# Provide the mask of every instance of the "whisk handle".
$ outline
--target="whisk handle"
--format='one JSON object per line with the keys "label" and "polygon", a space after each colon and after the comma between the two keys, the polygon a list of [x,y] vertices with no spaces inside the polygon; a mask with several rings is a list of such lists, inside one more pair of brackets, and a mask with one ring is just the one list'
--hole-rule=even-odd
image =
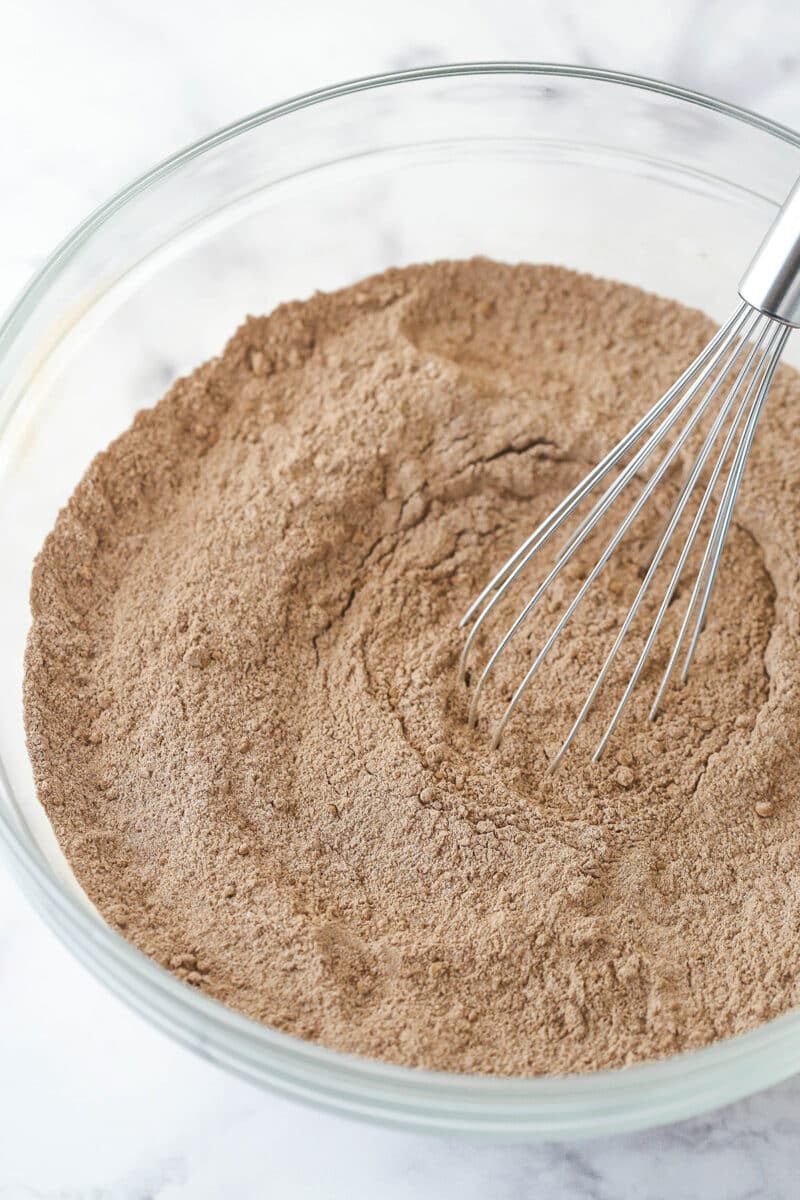
{"label": "whisk handle", "polygon": [[792,327],[800,327],[800,180],[798,180],[779,211],[740,282],[739,294],[746,303],[766,315]]}

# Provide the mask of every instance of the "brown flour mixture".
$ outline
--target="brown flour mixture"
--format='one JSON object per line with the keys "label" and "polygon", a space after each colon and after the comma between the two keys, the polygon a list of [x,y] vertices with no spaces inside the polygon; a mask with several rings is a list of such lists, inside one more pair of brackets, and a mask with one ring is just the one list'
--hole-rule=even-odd
{"label": "brown flour mixture", "polygon": [[[761,424],[690,685],[672,688],[656,727],[644,719],[682,609],[673,605],[663,641],[602,763],[587,758],[620,692],[610,686],[559,774],[544,768],[578,708],[658,528],[657,513],[629,541],[593,591],[493,753],[486,732],[596,548],[595,544],[510,650],[475,731],[465,727],[466,695],[456,687],[457,619],[490,572],[703,344],[713,329],[704,316],[628,287],[550,267],[510,267],[481,260],[401,269],[244,323],[223,354],[178,383],[91,465],[46,542],[34,570],[25,698],[30,751],[41,797],[80,882],[105,917],[143,950],[202,991],[276,1027],[342,1050],[436,1068],[501,1073],[580,1071],[664,1055],[735,1033],[800,1002],[800,691],[800,376],[780,368]],[[635,637],[622,658],[629,669],[639,648]]]}

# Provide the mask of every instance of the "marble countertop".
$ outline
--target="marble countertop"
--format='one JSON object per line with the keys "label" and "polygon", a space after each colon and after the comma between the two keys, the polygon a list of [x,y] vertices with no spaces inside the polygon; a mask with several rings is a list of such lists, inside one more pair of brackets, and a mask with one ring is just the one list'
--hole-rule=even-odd
{"label": "marble countertop", "polygon": [[[798,1194],[796,1168],[800,1121],[800,1077],[712,1115],[650,1132],[575,1144],[492,1146],[388,1133],[325,1116],[258,1092],[192,1056],[157,1033],[96,984],[30,911],[0,863],[0,1200],[197,1200],[216,1197],[410,1200],[415,1197],[576,1200],[755,1200],[781,1200]],[[390,9],[366,0],[323,2],[157,0],[5,0],[0,45],[0,106],[5,114],[6,175],[0,197],[0,307],[6,306],[53,246],[85,213],[149,164],[215,127],[280,98],[347,77],[450,60],[527,57],[605,66],[660,77],[723,97],[800,128],[800,7],[780,0],[697,0],[610,0],[591,6],[572,0],[409,0]]]}

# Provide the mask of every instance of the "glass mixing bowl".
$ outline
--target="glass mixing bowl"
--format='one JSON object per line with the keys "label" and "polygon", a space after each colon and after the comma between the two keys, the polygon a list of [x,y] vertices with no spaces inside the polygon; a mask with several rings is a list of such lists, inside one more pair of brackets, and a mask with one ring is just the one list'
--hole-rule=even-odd
{"label": "glass mixing bowl", "polygon": [[282,301],[341,286],[393,264],[480,254],[503,260],[550,261],[637,284],[724,318],[735,304],[738,276],[800,169],[800,137],[746,111],[652,81],[572,67],[516,63],[444,67],[366,79],[297,98],[244,119],[177,154],[139,179],[93,214],[57,249],[28,287],[0,330],[0,521],[3,532],[0,655],[5,690],[0,713],[0,839],[23,889],[52,928],[96,976],[145,1017],[208,1059],[278,1092],[334,1111],[399,1127],[510,1138],[592,1135],[664,1122],[728,1102],[800,1069],[800,1012],[706,1049],[627,1069],[566,1077],[502,1079],[414,1070],[336,1053],[257,1024],[179,982],[107,927],[75,884],[34,794],[23,738],[20,695],[31,559],[93,454],[128,424],[136,410],[155,401],[174,377],[216,352],[247,312],[265,312]]}

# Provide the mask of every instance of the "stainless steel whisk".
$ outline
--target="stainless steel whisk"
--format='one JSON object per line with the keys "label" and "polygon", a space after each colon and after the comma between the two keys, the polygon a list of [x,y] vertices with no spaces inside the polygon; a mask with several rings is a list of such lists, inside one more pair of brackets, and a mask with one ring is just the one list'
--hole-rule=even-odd
{"label": "stainless steel whisk", "polygon": [[738,287],[742,304],[670,388],[532,532],[483,589],[462,618],[459,629],[472,623],[460,658],[459,677],[466,680],[470,652],[478,630],[523,570],[591,493],[640,441],[640,447],[595,501],[476,676],[469,712],[470,723],[475,724],[482,692],[499,659],[517,632],[579,547],[683,416],[683,425],[553,627],[512,696],[494,732],[493,744],[497,746],[514,709],[562,631],[705,413],[718,401],[718,410],[681,487],[641,583],[598,674],[566,738],[548,766],[551,771],[559,764],[587,715],[608,674],[706,466],[713,461],[684,542],[647,637],[611,719],[593,755],[594,762],[601,756],[639,679],[704,518],[724,476],[708,538],[669,661],[649,712],[654,720],[691,625],[681,676],[685,682],[704,622],[721,555],[756,427],[776,368],[791,329],[800,327],[800,179],[783,205]]}

